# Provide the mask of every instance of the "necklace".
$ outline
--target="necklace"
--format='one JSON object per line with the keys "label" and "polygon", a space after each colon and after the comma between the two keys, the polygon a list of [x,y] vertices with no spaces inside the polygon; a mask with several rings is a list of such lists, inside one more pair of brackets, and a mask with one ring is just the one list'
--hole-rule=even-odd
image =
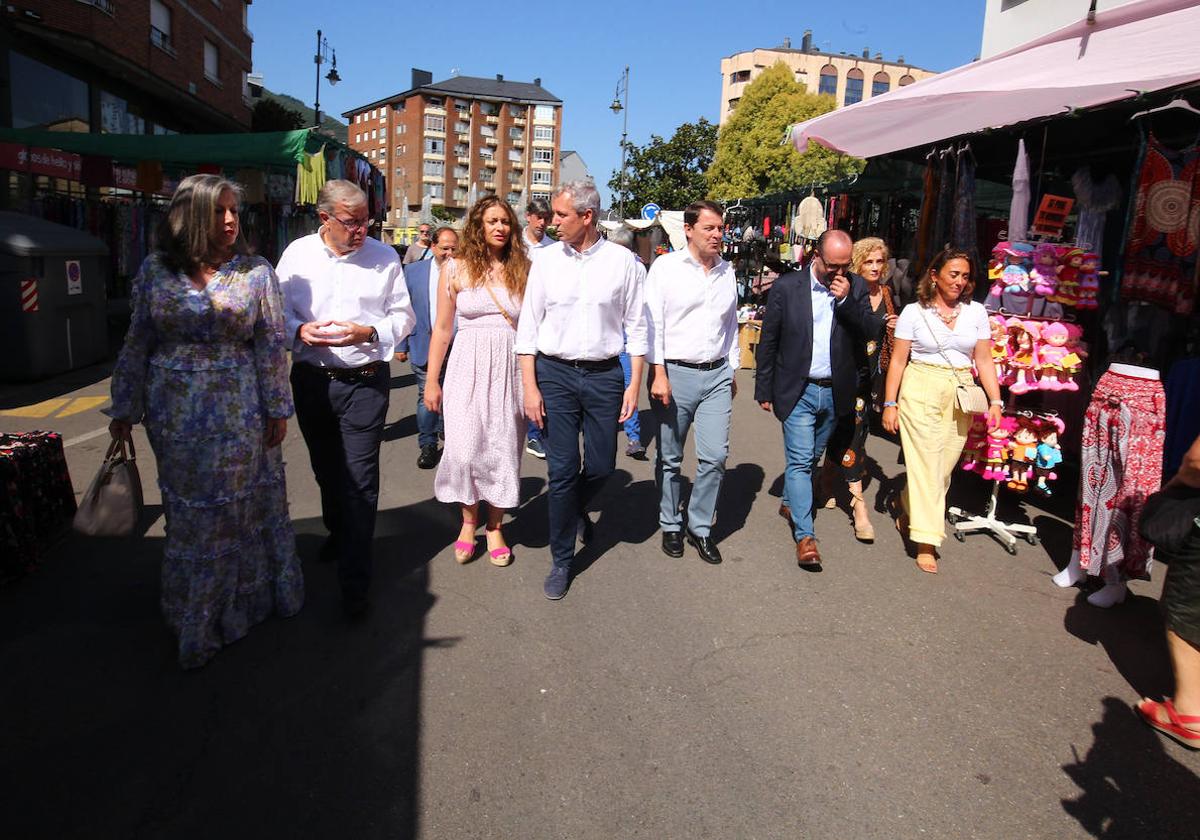
{"label": "necklace", "polygon": [[939,310],[935,303],[933,307],[935,313],[946,325],[950,325],[958,316],[962,308],[962,303],[960,300],[947,315]]}

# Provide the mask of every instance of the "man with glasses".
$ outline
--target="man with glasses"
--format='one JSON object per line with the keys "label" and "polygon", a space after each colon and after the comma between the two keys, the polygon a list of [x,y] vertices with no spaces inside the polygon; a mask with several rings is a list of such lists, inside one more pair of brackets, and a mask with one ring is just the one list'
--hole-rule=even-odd
{"label": "man with glasses", "polygon": [[366,193],[348,180],[327,181],[319,194],[317,208],[322,225],[318,232],[295,240],[282,254],[277,268],[288,334],[293,343],[292,383],[298,421],[321,493],[322,516],[329,535],[321,551],[322,560],[336,559],[344,609],[349,617],[361,617],[367,609],[372,560],[372,546],[378,497],[380,442],[389,401],[390,363],[396,346],[411,332],[415,319],[399,261],[392,248],[366,235],[369,220]]}
{"label": "man with glasses", "polygon": [[434,255],[433,244],[431,234],[432,226],[423,222],[419,227],[418,240],[409,246],[403,258],[403,266],[415,262],[432,259]]}
{"label": "man with glasses", "polygon": [[879,319],[871,312],[866,282],[850,272],[853,240],[842,230],[824,232],[817,241],[814,259],[806,269],[781,276],[770,289],[757,357],[755,399],[765,411],[773,411],[782,424],[787,467],[780,513],[792,526],[798,565],[815,571],[822,563],[813,528],[814,506],[812,479],[838,418],[854,410],[858,372],[855,348],[880,331]]}

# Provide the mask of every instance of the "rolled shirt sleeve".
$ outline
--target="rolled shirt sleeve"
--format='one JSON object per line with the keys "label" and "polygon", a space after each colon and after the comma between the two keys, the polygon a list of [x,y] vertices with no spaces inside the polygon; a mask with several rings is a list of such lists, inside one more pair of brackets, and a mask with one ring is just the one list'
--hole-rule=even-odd
{"label": "rolled shirt sleeve", "polygon": [[623,323],[624,327],[626,352],[631,356],[648,356],[646,307],[644,290],[646,277],[646,271],[639,261],[630,254],[625,281],[625,307]]}

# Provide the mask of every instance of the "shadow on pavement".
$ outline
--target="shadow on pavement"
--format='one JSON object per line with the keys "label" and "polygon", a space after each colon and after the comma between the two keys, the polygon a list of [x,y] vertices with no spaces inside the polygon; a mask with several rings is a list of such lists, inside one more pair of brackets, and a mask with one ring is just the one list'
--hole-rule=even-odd
{"label": "shadow on pavement", "polygon": [[1109,840],[1141,840],[1145,838],[1195,838],[1200,824],[1200,781],[1192,771],[1172,757],[1167,750],[1183,749],[1168,742],[1140,720],[1132,708],[1114,697],[1106,697],[1103,702],[1103,718],[1093,726],[1094,742],[1085,756],[1063,767],[1064,772],[1082,789],[1078,797],[1062,800],[1062,807],[1092,836]]}
{"label": "shadow on pavement", "polygon": [[67,372],[36,382],[19,382],[7,381],[0,373],[0,411],[34,404],[65,395],[107,379],[111,374],[116,359],[112,359],[80,369]]}
{"label": "shadow on pavement", "polygon": [[720,491],[716,512],[716,520],[710,536],[718,544],[744,527],[757,496],[762,489],[765,478],[764,470],[757,463],[741,463],[726,471]]}
{"label": "shadow on pavement", "polygon": [[183,672],[158,609],[161,539],[66,540],[33,576],[0,591],[0,668],[6,689],[0,693],[0,751],[6,765],[4,834],[9,837],[412,837],[417,834],[421,671],[425,648],[455,644],[455,639],[425,639],[425,617],[435,600],[428,589],[428,561],[444,543],[442,524],[429,528],[430,502],[381,512],[370,615],[352,624],[341,615],[335,568],[315,559],[325,533],[318,518],[294,523],[306,579],[306,605],[296,617],[269,619],[197,671]]}
{"label": "shadow on pavement", "polygon": [[1152,697],[1169,696],[1172,690],[1172,675],[1163,622],[1158,600],[1134,595],[1131,589],[1124,603],[1107,609],[1091,606],[1082,592],[1064,614],[1064,628],[1083,642],[1102,646],[1113,665],[1138,695]]}
{"label": "shadow on pavement", "polygon": [[405,437],[414,436],[418,433],[417,419],[415,413],[403,416],[393,423],[389,424],[384,427],[381,440],[385,442],[398,440]]}
{"label": "shadow on pavement", "polygon": [[654,480],[650,479],[634,482],[632,474],[619,468],[610,477],[590,506],[590,510],[600,512],[592,514],[595,524],[593,541],[580,548],[572,565],[572,578],[581,575],[618,543],[642,543],[652,538],[659,528],[657,515],[659,496]]}

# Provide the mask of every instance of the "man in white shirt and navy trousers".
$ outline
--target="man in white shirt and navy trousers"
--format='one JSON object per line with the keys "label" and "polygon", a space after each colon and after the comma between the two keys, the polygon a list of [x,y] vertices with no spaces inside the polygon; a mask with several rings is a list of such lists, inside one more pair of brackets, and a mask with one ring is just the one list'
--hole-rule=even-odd
{"label": "man in white shirt and navy trousers", "polygon": [[689,430],[695,426],[697,471],[687,510],[686,538],[706,563],[719,564],[722,558],[710,535],[728,453],[732,400],[737,391],[734,376],[739,364],[736,280],[732,266],[721,258],[724,209],[713,201],[698,201],[684,209],[684,230],[688,243],[685,249],[657,257],[648,274],[645,293],[649,318],[649,363],[653,365],[650,398],[659,426],[655,475],[660,489],[660,521],[663,552],[677,558],[684,553],[684,522],[681,510],[681,462]]}
{"label": "man in white shirt and navy trousers", "polygon": [[344,609],[350,617],[360,617],[367,609],[372,563],[372,548],[379,487],[379,452],[389,399],[390,364],[396,345],[410,333],[416,321],[395,249],[365,235],[369,221],[366,193],[345,179],[326,182],[319,195],[317,207],[322,226],[317,232],[294,241],[284,252],[277,267],[289,334],[294,338],[292,380],[298,421],[320,489],[324,524],[329,532],[321,557],[337,560]]}
{"label": "man in white shirt and navy trousers", "polygon": [[[642,272],[631,251],[603,240],[596,226],[601,198],[590,180],[563,183],[553,197],[552,204],[559,242],[544,249],[531,266],[514,348],[520,357],[526,417],[542,428],[549,476],[549,540],[553,562],[543,593],[551,600],[561,599],[568,589],[578,534],[586,542],[591,535],[585,507],[615,468],[618,424],[637,410],[646,344]],[[632,365],[631,384],[626,387],[618,358],[626,339]],[[583,433],[582,469],[578,444]]]}

